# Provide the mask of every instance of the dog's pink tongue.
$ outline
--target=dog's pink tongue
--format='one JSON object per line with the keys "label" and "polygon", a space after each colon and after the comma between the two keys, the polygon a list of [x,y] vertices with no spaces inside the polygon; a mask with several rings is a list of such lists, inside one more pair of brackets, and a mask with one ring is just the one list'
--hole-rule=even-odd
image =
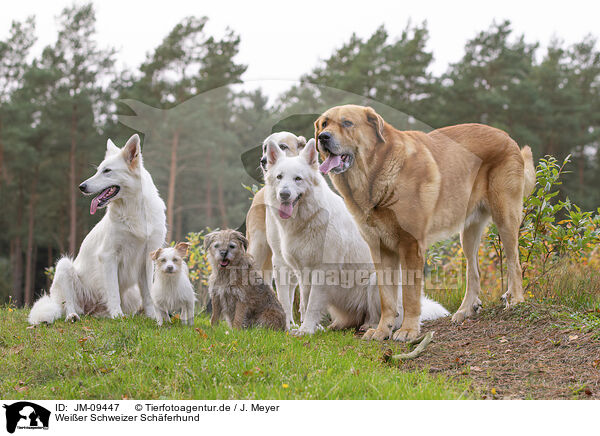
{"label": "dog's pink tongue", "polygon": [[98,205],[99,201],[99,196],[98,196],[94,198],[93,198],[90,205],[90,214],[93,215],[97,210]]}
{"label": "dog's pink tongue", "polygon": [[330,170],[340,165],[341,163],[341,157],[338,155],[329,155],[329,157],[321,164],[319,168],[320,170],[323,174],[327,174]]}
{"label": "dog's pink tongue", "polygon": [[291,203],[281,203],[279,210],[279,216],[283,219],[288,219],[292,216],[293,210],[293,204]]}

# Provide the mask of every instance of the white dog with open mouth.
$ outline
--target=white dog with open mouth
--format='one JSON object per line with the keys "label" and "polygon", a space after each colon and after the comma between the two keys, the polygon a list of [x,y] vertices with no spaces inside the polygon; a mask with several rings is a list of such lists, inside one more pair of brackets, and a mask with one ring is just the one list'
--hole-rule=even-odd
{"label": "white dog with open mouth", "polygon": [[[330,328],[337,329],[357,327],[365,329],[376,325],[380,317],[380,300],[370,252],[342,198],[333,192],[319,171],[315,140],[311,139],[297,157],[287,157],[273,141],[267,145],[268,170],[265,179],[265,197],[267,204],[267,227],[276,225],[280,236],[282,259],[299,279],[301,292],[300,307],[302,322],[295,334],[311,334],[315,332],[324,315],[328,310],[333,320]],[[422,307],[421,320],[429,320],[448,315],[448,311],[438,303],[422,296]],[[401,305],[402,299],[398,299],[398,314],[395,327],[401,326],[403,311]],[[274,279],[278,287],[280,278],[277,274]]]}
{"label": "white dog with open mouth", "polygon": [[152,265],[149,253],[164,245],[166,231],[165,204],[161,199],[150,175],[143,165],[139,135],[131,136],[123,148],[118,148],[109,138],[104,161],[98,166],[96,174],[82,183],[78,188],[86,195],[95,194],[90,207],[90,213],[94,214],[98,209],[107,207],[107,213],[85,238],[75,259],[64,257],[57,263],[53,282],[49,294],[42,297],[34,305],[29,316],[30,324],[51,323],[65,315],[67,320],[76,321],[83,313],[114,318],[124,315],[123,311],[131,313],[139,309],[140,292],[145,315],[157,319],[150,293]]}

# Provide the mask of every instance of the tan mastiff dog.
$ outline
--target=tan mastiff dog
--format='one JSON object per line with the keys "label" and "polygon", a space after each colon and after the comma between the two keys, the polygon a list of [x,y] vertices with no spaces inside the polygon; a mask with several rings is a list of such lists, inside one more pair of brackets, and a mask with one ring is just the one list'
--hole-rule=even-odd
{"label": "tan mastiff dog", "polygon": [[465,124],[441,128],[427,134],[419,131],[398,131],[370,107],[347,105],[329,109],[315,121],[315,135],[323,161],[320,168],[323,173],[330,173],[333,184],[343,197],[368,244],[377,267],[382,316],[377,328],[367,330],[364,339],[385,340],[391,336],[397,305],[397,281],[390,280],[386,272],[402,270],[402,297],[404,316],[401,328],[394,333],[393,340],[414,340],[419,335],[420,295],[426,249],[432,243],[460,232],[461,242],[467,261],[467,289],[462,303],[452,320],[458,323],[475,314],[481,305],[478,260],[478,249],[482,233],[491,217],[497,227],[506,252],[508,267],[508,290],[505,301],[512,304],[524,301],[518,250],[518,233],[522,217],[523,197],[531,192],[535,183],[535,174],[530,147],[521,148],[502,130],[479,124]]}

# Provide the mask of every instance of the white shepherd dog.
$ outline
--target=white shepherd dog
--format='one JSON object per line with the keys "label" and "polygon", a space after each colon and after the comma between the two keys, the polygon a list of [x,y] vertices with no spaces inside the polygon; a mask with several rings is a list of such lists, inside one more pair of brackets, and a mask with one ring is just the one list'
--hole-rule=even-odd
{"label": "white shepherd dog", "polygon": [[[315,142],[312,138],[298,156],[288,158],[273,141],[267,144],[268,169],[265,179],[265,197],[267,205],[267,235],[276,234],[280,239],[281,259],[274,250],[273,265],[284,265],[292,270],[300,283],[300,303],[301,325],[295,334],[314,334],[327,310],[333,319],[330,329],[338,329],[356,327],[363,329],[376,326],[380,318],[380,301],[374,268],[369,249],[345,205],[343,199],[332,191],[319,171]],[[448,311],[438,303],[422,296],[421,320],[429,320],[448,315]],[[275,271],[275,282],[278,289],[288,290],[286,284],[281,285],[286,276]],[[395,329],[402,324],[402,299],[399,298]],[[286,314],[291,314],[288,296],[284,295],[279,298],[287,303]]]}
{"label": "white shepherd dog", "polygon": [[106,214],[85,238],[75,259],[64,257],[58,261],[49,295],[45,295],[34,304],[29,316],[30,324],[51,323],[64,315],[67,320],[76,321],[83,313],[114,318],[123,316],[123,312],[134,313],[140,308],[140,292],[143,308],[147,316],[157,319],[150,293],[152,271],[151,252],[163,246],[166,234],[165,204],[161,199],[150,175],[143,165],[139,135],[131,136],[123,148],[118,148],[109,138],[104,160],[98,167],[96,174],[81,184],[78,188],[85,194],[96,194],[91,203],[90,213],[94,214],[97,209],[109,206]]}

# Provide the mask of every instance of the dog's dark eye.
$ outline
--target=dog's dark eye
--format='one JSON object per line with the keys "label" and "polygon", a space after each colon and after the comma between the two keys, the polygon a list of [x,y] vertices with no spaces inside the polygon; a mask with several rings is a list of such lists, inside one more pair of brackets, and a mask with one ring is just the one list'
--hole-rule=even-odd
{"label": "dog's dark eye", "polygon": [[287,150],[290,148],[285,144],[279,144],[280,149],[283,151]]}
{"label": "dog's dark eye", "polygon": [[177,264],[178,260],[177,258],[173,258],[172,260],[175,264],[176,262]]}
{"label": "dog's dark eye", "polygon": [[218,249],[220,245],[219,243],[215,243],[214,245],[215,246],[213,247]]}
{"label": "dog's dark eye", "polygon": [[236,248],[236,245],[234,243],[230,243],[229,246],[230,249],[232,249]]}
{"label": "dog's dark eye", "polygon": [[162,258],[164,259],[160,259],[160,262],[164,263],[165,261],[166,263],[166,259]]}
{"label": "dog's dark eye", "polygon": [[353,123],[352,122],[348,120],[344,120],[342,123],[343,126],[346,127],[352,127],[353,125]]}
{"label": "dog's dark eye", "polygon": [[324,128],[327,126],[327,121],[323,121],[321,127]]}
{"label": "dog's dark eye", "polygon": [[103,170],[103,173],[110,173],[111,171],[111,169],[107,168]]}
{"label": "dog's dark eye", "polygon": [[294,180],[297,182],[303,181],[302,180],[302,178],[300,176],[296,176]]}
{"label": "dog's dark eye", "polygon": [[282,174],[279,174],[275,177],[279,180],[281,180],[283,176]]}

